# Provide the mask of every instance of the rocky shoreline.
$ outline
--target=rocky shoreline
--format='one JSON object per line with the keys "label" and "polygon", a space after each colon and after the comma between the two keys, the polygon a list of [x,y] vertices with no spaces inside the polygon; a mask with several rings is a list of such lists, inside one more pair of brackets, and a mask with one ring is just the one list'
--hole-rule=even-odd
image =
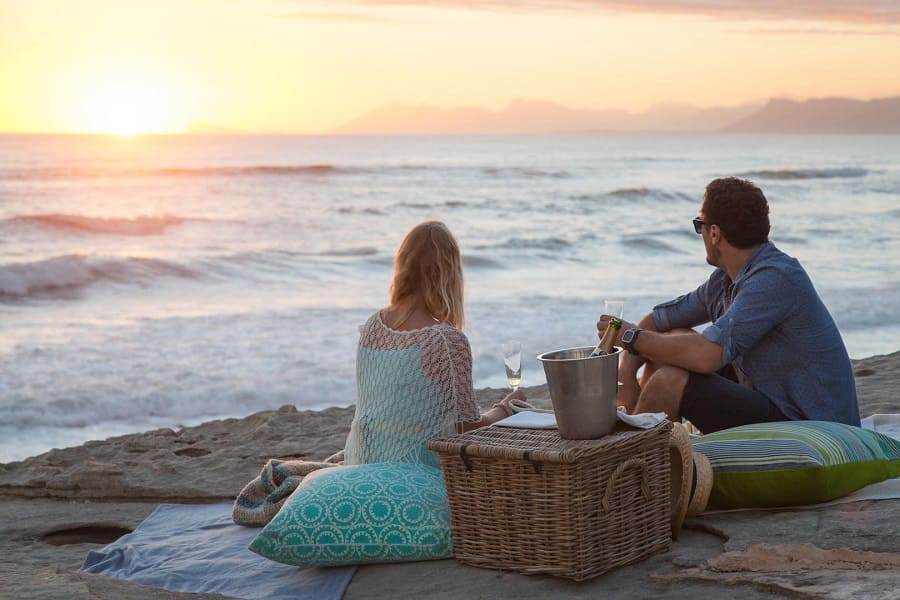
{"label": "rocky shoreline", "polygon": [[[135,528],[159,503],[197,503],[230,500],[270,457],[320,460],[342,448],[354,409],[350,407],[308,412],[288,406],[238,419],[217,420],[176,431],[165,429],[89,442],[77,447],[53,450],[27,460],[0,465],[0,598],[218,598],[222,596],[176,593],[76,571],[89,550],[100,547]],[[893,598],[900,584],[900,499],[851,503],[809,510],[755,511],[706,515],[690,520],[671,551],[581,584],[545,577],[534,577],[466,567],[452,560],[360,567],[344,598],[536,598],[563,596],[574,598],[694,597],[700,594],[734,594],[735,585],[741,598],[805,597],[852,598]],[[853,361],[862,415],[899,412],[900,352]],[[550,405],[545,385],[526,389],[529,399],[539,406]],[[479,403],[486,407],[503,395],[503,390],[479,390]]]}

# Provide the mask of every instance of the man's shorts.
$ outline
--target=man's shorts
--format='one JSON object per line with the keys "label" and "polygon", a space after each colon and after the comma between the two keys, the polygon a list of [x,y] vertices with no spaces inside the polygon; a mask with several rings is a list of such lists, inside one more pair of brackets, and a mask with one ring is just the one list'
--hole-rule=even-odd
{"label": "man's shorts", "polygon": [[738,382],[731,364],[715,373],[705,374],[690,372],[682,396],[680,406],[680,414],[704,433],[711,433],[720,430],[747,424],[790,420],[769,399],[759,392]]}

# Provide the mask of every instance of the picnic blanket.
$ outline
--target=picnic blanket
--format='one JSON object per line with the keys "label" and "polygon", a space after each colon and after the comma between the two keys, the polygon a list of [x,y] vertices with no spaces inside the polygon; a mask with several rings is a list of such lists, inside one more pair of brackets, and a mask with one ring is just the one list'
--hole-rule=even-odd
{"label": "picnic blanket", "polygon": [[250,551],[247,547],[260,530],[235,525],[231,517],[232,504],[228,502],[204,505],[161,504],[131,533],[103,548],[89,553],[80,571],[105,575],[173,591],[217,594],[250,600],[287,600],[291,599],[340,600],[357,567],[300,568],[271,561]]}

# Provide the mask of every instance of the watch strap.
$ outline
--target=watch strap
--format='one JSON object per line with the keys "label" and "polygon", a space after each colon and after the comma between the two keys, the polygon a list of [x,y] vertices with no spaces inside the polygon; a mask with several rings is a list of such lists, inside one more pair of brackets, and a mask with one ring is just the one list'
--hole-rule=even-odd
{"label": "watch strap", "polygon": [[631,328],[623,334],[622,343],[624,348],[630,353],[634,355],[641,355],[635,348],[634,345],[642,329],[636,328]]}

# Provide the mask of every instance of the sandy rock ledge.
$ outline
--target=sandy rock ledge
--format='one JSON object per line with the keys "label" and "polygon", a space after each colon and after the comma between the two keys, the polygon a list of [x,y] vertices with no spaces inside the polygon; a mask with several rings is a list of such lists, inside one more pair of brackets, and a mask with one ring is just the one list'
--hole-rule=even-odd
{"label": "sandy rock ledge", "polygon": [[[161,502],[217,502],[233,498],[270,457],[320,460],[343,447],[353,407],[301,412],[291,405],[239,419],[219,420],[180,430],[163,429],[91,442],[78,447],[52,451],[16,463],[0,464],[0,598],[89,598],[93,599],[222,598],[217,595],[179,594],[77,571],[88,551],[103,546],[136,527]],[[900,583],[900,499],[837,505],[810,510],[766,511],[709,514],[689,520],[670,551],[583,583],[467,567],[452,560],[360,567],[345,595],[346,600],[377,598],[417,599],[440,598],[692,598],[698,597],[879,599],[896,598]],[[862,415],[899,412],[900,353],[854,361]],[[549,406],[546,385],[525,390],[538,406]],[[486,407],[504,395],[505,390],[479,390],[479,402]]]}

